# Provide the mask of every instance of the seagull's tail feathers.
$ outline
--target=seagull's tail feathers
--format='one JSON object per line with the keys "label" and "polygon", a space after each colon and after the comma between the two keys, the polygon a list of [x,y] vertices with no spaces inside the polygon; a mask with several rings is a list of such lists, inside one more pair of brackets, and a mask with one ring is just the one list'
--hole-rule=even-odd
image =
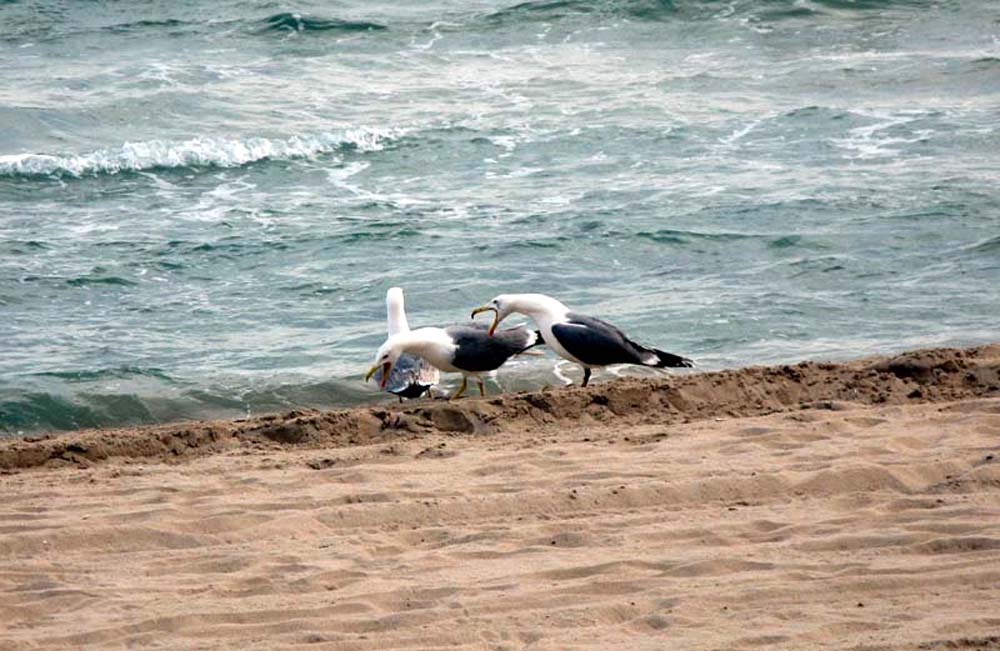
{"label": "seagull's tail feathers", "polygon": [[[521,354],[536,346],[544,344],[544,340],[540,332],[536,330],[530,330],[522,325],[509,328],[497,331],[493,339],[506,349],[508,355],[513,356]],[[476,329],[484,330],[481,327]]]}
{"label": "seagull's tail feathers", "polygon": [[533,331],[528,331],[528,338],[523,348],[517,353],[519,354],[523,353],[536,346],[543,345],[544,343],[540,330],[535,330]]}
{"label": "seagull's tail feathers", "polygon": [[656,349],[646,349],[655,356],[655,360],[651,355],[643,364],[659,368],[689,368],[694,366],[694,362],[687,358],[660,350]]}

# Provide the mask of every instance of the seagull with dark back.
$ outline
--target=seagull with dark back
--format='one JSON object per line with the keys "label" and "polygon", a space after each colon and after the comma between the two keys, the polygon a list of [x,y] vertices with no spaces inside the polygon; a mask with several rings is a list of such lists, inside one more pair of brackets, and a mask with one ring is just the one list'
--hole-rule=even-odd
{"label": "seagull with dark back", "polygon": [[376,354],[376,364],[367,372],[366,381],[381,370],[384,388],[385,378],[391,377],[392,372],[402,355],[407,354],[417,356],[441,371],[462,373],[462,384],[451,399],[460,398],[466,389],[468,378],[473,377],[477,382],[481,395],[485,395],[485,387],[481,375],[497,369],[514,356],[542,343],[539,333],[523,327],[515,327],[497,331],[472,323],[468,325],[455,325],[444,328],[427,327],[393,335],[384,342]]}
{"label": "seagull with dark back", "polygon": [[631,340],[618,328],[602,320],[573,312],[558,300],[543,294],[502,294],[472,312],[473,319],[479,313],[490,311],[494,313],[494,319],[488,333],[494,333],[501,320],[514,313],[524,314],[533,320],[546,344],[562,357],[583,367],[584,371],[582,386],[587,386],[592,375],[592,368],[620,364],[630,364],[658,368],[681,368],[695,366],[692,360],[656,349],[643,346]]}

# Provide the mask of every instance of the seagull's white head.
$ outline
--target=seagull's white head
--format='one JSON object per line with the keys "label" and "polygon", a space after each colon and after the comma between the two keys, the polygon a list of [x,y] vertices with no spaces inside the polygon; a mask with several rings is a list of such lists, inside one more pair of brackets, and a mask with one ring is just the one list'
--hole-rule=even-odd
{"label": "seagull's white head", "polygon": [[501,321],[511,314],[516,313],[524,314],[537,321],[540,317],[549,318],[556,318],[565,314],[569,311],[567,307],[555,299],[546,295],[532,293],[530,294],[502,294],[497,296],[484,306],[475,309],[472,313],[473,319],[477,314],[487,311],[491,311],[495,313],[494,321],[488,333],[492,335]]}
{"label": "seagull's white head", "polygon": [[395,335],[388,338],[379,348],[375,357],[376,361],[374,365],[370,368],[365,377],[365,381],[369,381],[374,374],[381,368],[382,372],[380,388],[384,389],[387,385],[389,377],[394,366],[403,352],[403,338],[398,335]]}
{"label": "seagull's white head", "polygon": [[473,310],[470,316],[474,319],[479,313],[490,311],[494,313],[494,319],[488,332],[491,337],[493,335],[500,322],[516,310],[516,301],[514,299],[515,295],[501,294],[494,298],[486,304]]}

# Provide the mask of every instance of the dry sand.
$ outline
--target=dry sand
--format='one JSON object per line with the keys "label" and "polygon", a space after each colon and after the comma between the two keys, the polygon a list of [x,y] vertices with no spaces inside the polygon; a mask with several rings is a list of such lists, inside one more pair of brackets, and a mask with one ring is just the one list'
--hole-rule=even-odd
{"label": "dry sand", "polygon": [[888,360],[751,369],[490,398],[326,413],[304,412],[242,421],[78,433],[0,445],[0,649],[102,648],[535,649],[1000,649],[1000,345],[964,350],[919,351]]}

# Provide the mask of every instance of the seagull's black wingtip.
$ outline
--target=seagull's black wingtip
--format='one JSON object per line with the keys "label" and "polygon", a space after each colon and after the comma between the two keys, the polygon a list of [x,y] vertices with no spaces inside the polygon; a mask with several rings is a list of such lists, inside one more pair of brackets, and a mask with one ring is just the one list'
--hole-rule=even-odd
{"label": "seagull's black wingtip", "polygon": [[695,366],[693,360],[677,355],[654,349],[653,351],[656,355],[658,359],[655,366],[659,368],[691,368]]}

